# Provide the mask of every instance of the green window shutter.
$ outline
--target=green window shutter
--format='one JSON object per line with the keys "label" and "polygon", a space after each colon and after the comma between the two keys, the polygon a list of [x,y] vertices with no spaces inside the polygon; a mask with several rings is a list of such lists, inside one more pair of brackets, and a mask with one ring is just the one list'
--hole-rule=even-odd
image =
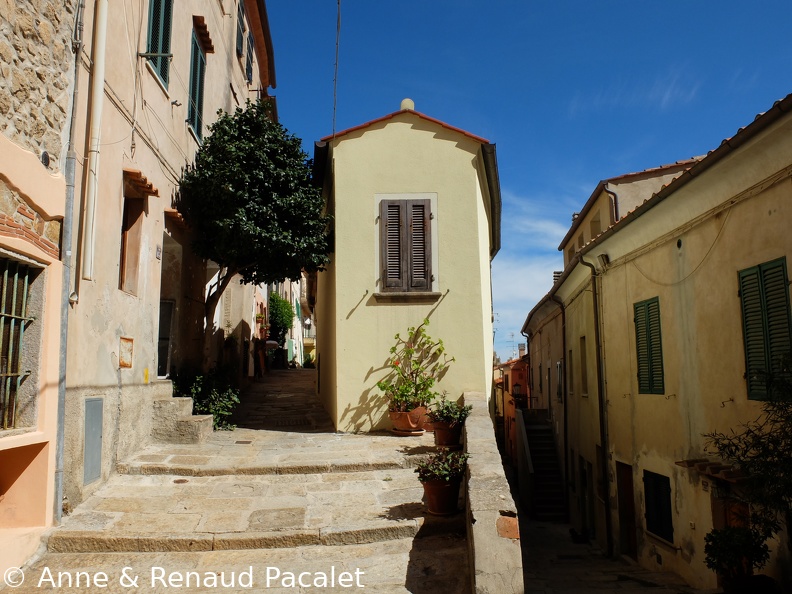
{"label": "green window shutter", "polygon": [[237,21],[236,44],[236,52],[238,57],[242,57],[244,50],[244,21],[245,17],[244,4],[243,0],[239,0],[238,8]]}
{"label": "green window shutter", "polygon": [[742,304],[742,315],[746,364],[746,380],[749,399],[763,400],[767,398],[768,383],[771,378],[780,374],[789,375],[786,369],[792,345],[790,337],[790,318],[788,286],[785,258],[780,258],[739,272],[740,295]]}
{"label": "green window shutter", "polygon": [[205,72],[206,67],[205,56],[195,33],[193,31],[192,40],[189,95],[190,99],[188,109],[188,123],[192,126],[193,130],[198,138],[202,138],[203,110],[203,99]]}
{"label": "green window shutter", "polygon": [[658,298],[653,298],[648,300],[634,304],[634,317],[636,336],[637,370],[639,394],[664,394],[664,377],[659,302]]}
{"label": "green window shutter", "polygon": [[246,70],[246,77],[248,84],[251,84],[253,80],[253,36],[249,32],[247,40]]}
{"label": "green window shutter", "polygon": [[[149,8],[149,23],[147,52],[154,54],[170,54],[170,45],[172,13],[172,0],[151,0]],[[168,87],[170,58],[166,56],[149,57],[152,66],[166,88]]]}

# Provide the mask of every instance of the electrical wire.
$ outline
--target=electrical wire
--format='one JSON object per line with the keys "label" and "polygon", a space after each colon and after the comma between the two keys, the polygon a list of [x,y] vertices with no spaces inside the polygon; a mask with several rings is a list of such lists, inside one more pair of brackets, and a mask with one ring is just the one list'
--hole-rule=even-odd
{"label": "electrical wire", "polygon": [[334,69],[333,92],[333,106],[332,129],[332,134],[334,140],[336,131],[337,97],[338,77],[339,49],[341,25],[341,0],[337,0],[337,24],[336,35],[335,58]]}
{"label": "electrical wire", "polygon": [[637,265],[636,260],[632,261],[634,268],[645,278],[656,285],[670,287],[680,284],[696,273],[708,258],[721,236],[730,216],[732,209],[728,209],[726,214],[715,238],[705,254],[695,268],[682,278],[671,283],[666,283],[655,280],[649,276]]}

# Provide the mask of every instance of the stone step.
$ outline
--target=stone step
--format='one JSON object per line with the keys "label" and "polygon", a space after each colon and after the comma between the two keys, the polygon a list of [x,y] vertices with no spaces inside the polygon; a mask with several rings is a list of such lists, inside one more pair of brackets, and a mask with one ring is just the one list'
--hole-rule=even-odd
{"label": "stone step", "polygon": [[154,406],[152,437],[155,442],[174,444],[198,444],[207,441],[213,431],[213,415],[192,415],[193,399],[188,397],[172,397],[153,401]]}
{"label": "stone step", "polygon": [[[12,591],[21,594],[38,593],[49,588],[37,585],[48,569],[57,578],[59,572],[88,572],[91,576],[103,571],[108,577],[107,592],[169,592],[173,591],[194,592],[374,592],[396,594],[415,592],[470,592],[467,540],[455,535],[421,534],[415,537],[363,544],[315,546],[273,549],[252,549],[203,553],[199,552],[131,553],[51,553],[27,569],[25,583]],[[95,587],[72,586],[67,591],[82,594],[104,591]],[[127,576],[138,577],[137,587],[123,587],[129,581],[121,581],[124,567]],[[344,571],[354,576],[354,582],[341,585],[337,580]],[[312,585],[304,589],[300,588],[297,579],[301,572],[310,572],[302,577]],[[189,584],[167,581],[172,573],[174,579],[185,578],[192,580]],[[216,588],[204,579],[213,579],[212,574],[218,579]],[[327,576],[326,588],[322,586],[323,573]],[[156,579],[164,576],[166,586]],[[225,580],[226,587],[221,587],[220,577]],[[195,586],[199,578],[203,587]],[[331,584],[332,575],[337,582]]]}
{"label": "stone step", "polygon": [[[116,475],[50,533],[47,544],[50,552],[153,552],[231,550],[367,543],[414,537],[423,526],[426,514],[422,503],[423,490],[414,472],[408,468],[347,473],[240,476],[231,481],[228,476],[180,478],[169,475],[144,476]],[[464,514],[460,512],[448,522],[463,521]]]}

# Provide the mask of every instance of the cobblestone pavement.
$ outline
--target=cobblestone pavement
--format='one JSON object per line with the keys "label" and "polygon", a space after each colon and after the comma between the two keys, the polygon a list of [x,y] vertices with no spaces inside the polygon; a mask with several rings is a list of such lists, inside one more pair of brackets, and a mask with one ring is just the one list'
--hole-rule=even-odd
{"label": "cobblestone pavement", "polygon": [[685,594],[704,592],[687,586],[682,579],[672,573],[651,572],[625,560],[611,560],[606,558],[598,547],[588,544],[575,544],[570,537],[568,525],[529,521],[521,525],[525,570],[525,594],[571,594],[593,592],[600,594],[626,594],[643,592]]}
{"label": "cobblestone pavement", "polygon": [[[423,491],[412,468],[417,458],[433,449],[432,435],[417,437],[336,434],[312,392],[315,373],[306,369],[273,372],[246,390],[236,416],[238,430],[214,433],[206,443],[191,445],[152,445],[117,466],[119,471],[48,535],[46,554],[26,569],[26,583],[12,592],[296,592],[453,593],[469,591],[469,569],[463,512],[449,518],[426,517],[421,499]],[[89,576],[103,578],[97,571],[107,574],[107,588],[95,582],[84,584]],[[137,589],[124,575],[138,577]],[[86,572],[76,585],[76,571]]]}

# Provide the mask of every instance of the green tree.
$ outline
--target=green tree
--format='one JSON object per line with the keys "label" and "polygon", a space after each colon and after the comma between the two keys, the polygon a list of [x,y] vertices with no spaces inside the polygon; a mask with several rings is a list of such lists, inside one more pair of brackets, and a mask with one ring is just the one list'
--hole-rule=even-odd
{"label": "green tree", "polygon": [[310,271],[321,270],[329,260],[330,240],[328,235],[329,217],[323,215],[323,202],[320,190],[311,183],[311,164],[301,146],[301,141],[273,119],[270,104],[259,100],[237,109],[231,114],[220,111],[216,122],[209,127],[210,133],[197,152],[194,163],[186,168],[181,178],[175,205],[191,229],[194,250],[197,255],[220,265],[217,281],[209,287],[204,307],[205,325],[203,368],[206,373],[211,367],[211,343],[215,330],[212,323],[220,297],[235,275],[240,275],[242,283],[271,283],[299,277],[302,270]]}
{"label": "green tree", "polygon": [[294,309],[289,301],[281,298],[274,291],[269,297],[269,339],[274,340],[282,348],[284,344],[286,335],[292,327],[295,314]]}

